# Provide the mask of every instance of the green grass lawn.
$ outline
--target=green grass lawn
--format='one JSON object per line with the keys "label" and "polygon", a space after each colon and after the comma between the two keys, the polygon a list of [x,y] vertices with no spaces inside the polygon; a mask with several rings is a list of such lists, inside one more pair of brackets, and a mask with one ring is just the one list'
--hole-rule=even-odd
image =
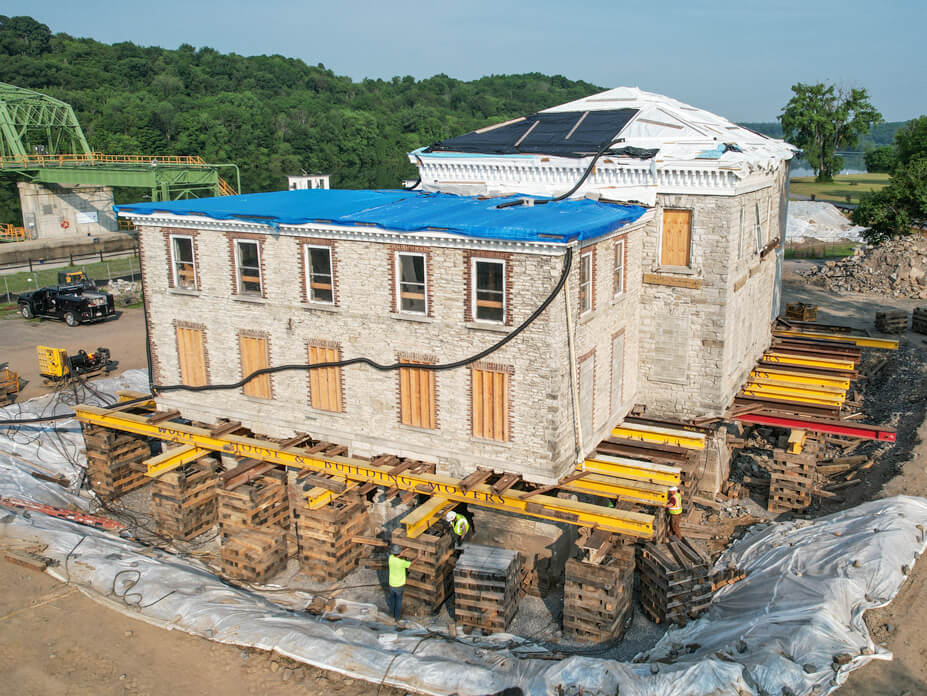
{"label": "green grass lawn", "polygon": [[34,263],[34,272],[22,272],[0,276],[0,298],[6,300],[7,287],[12,295],[47,286],[57,285],[59,272],[70,270],[78,270],[83,269],[90,278],[97,280],[126,276],[134,272],[138,281],[139,267],[138,259],[133,256],[129,256],[110,259],[104,262],[100,262],[63,267],[43,269],[40,265]]}
{"label": "green grass lawn", "polygon": [[813,194],[817,200],[858,203],[860,193],[879,190],[885,187],[889,180],[889,174],[883,173],[865,173],[867,174],[839,175],[835,177],[833,182],[825,183],[816,183],[813,177],[798,177],[790,179],[790,195],[809,197]]}
{"label": "green grass lawn", "polygon": [[852,255],[855,249],[858,244],[850,243],[811,243],[806,245],[787,247],[785,250],[784,255],[786,259],[810,259],[833,258],[843,258]]}

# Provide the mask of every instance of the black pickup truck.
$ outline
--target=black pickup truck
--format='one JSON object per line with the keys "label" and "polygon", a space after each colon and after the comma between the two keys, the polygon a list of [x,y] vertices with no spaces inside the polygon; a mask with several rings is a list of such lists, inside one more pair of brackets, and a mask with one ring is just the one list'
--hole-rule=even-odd
{"label": "black pickup truck", "polygon": [[84,283],[62,285],[42,288],[31,292],[20,294],[18,300],[20,312],[24,318],[43,317],[64,320],[69,326],[74,327],[81,323],[101,321],[115,315],[114,297],[110,294],[98,291]]}

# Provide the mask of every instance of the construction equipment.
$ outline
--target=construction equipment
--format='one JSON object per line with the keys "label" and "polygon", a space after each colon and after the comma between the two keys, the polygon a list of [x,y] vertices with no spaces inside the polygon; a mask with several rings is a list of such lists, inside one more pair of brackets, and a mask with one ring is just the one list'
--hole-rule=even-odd
{"label": "construction equipment", "polygon": [[12,224],[0,224],[0,242],[11,242],[24,241],[28,238],[34,238],[34,231],[30,236],[24,227],[16,226]]}
{"label": "construction equipment", "polygon": [[0,407],[13,402],[16,394],[20,391],[19,374],[13,371],[8,368],[0,369]]}
{"label": "construction equipment", "polygon": [[86,274],[82,269],[71,271],[58,271],[58,286],[77,286],[93,290],[96,286],[94,282]]}
{"label": "construction equipment", "polygon": [[93,354],[80,349],[75,356],[70,356],[65,349],[45,346],[37,346],[37,354],[40,372],[46,385],[54,383],[69,382],[77,378],[81,379],[107,373],[113,368],[113,363],[110,359],[110,350],[99,346]]}

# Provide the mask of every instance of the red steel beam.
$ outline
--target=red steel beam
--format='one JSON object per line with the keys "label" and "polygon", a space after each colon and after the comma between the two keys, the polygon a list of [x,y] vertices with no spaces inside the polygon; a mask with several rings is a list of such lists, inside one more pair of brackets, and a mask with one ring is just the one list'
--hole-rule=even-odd
{"label": "red steel beam", "polygon": [[890,442],[896,442],[896,431],[890,427],[872,426],[845,421],[817,419],[812,418],[808,419],[790,415],[772,415],[768,413],[746,413],[741,415],[734,416],[733,419],[744,422],[787,428],[803,429],[809,431]]}

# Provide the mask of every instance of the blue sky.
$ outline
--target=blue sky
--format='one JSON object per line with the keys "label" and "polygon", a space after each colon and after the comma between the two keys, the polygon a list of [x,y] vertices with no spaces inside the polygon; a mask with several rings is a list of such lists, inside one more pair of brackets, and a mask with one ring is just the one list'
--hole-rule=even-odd
{"label": "blue sky", "polygon": [[440,73],[466,80],[485,75],[535,71],[586,80],[604,87],[628,85],[663,93],[738,121],[773,121],[789,98],[792,83],[824,81],[868,89],[873,102],[888,120],[904,120],[927,113],[927,54],[924,31],[927,26],[927,0],[680,0],[560,2],[548,0],[470,0],[463,2],[264,0],[121,0],[4,0],[1,11],[5,15],[31,15],[53,29],[110,43],[124,41],[174,48],[184,43],[248,55],[277,53],[327,67],[352,78],[410,75],[420,78]]}

